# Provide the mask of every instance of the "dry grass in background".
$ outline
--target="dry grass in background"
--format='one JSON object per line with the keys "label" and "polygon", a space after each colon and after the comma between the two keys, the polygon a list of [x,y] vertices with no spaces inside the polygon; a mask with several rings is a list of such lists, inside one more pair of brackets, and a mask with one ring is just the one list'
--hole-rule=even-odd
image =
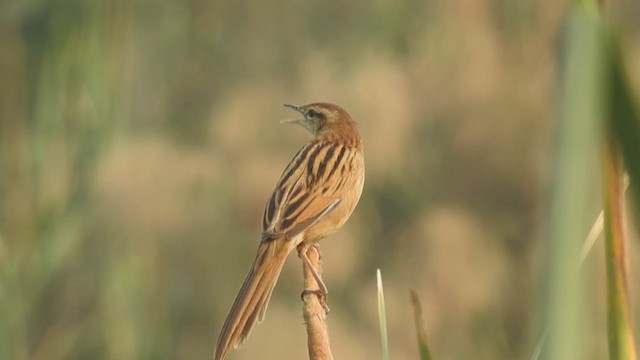
{"label": "dry grass in background", "polygon": [[[296,3],[288,1],[257,5],[247,1],[62,1],[55,2],[7,1],[0,8],[0,146],[0,359],[209,359],[222,321],[255,251],[262,209],[283,167],[307,138],[303,130],[277,124],[287,114],[281,103],[334,102],[346,108],[359,123],[367,157],[367,181],[361,202],[348,226],[323,244],[324,278],[331,291],[329,323],[335,357],[354,360],[379,358],[374,269],[383,269],[390,352],[393,359],[418,358],[408,288],[416,289],[421,300],[434,359],[525,359],[533,352],[543,262],[539,255],[548,209],[556,66],[559,26],[565,5],[554,1],[429,1]],[[293,258],[284,269],[266,318],[235,358],[304,358],[307,349],[300,314],[300,264]],[[638,4],[620,1],[612,5],[611,16],[620,21],[631,64],[640,60]],[[593,349],[588,351],[596,360],[606,355],[605,318],[595,317]],[[595,297],[590,307],[604,309],[604,298]],[[594,282],[594,293],[603,293],[603,281]],[[632,242],[632,258],[638,256],[637,242]],[[587,209],[597,216],[599,203]],[[587,261],[601,263],[602,255]]]}

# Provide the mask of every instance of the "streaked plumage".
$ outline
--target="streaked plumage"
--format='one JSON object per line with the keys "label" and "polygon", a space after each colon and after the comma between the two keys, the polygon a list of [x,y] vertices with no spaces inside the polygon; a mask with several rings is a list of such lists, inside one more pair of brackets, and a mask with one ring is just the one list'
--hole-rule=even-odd
{"label": "streaked plumage", "polygon": [[345,111],[336,105],[321,103],[316,103],[299,107],[287,105],[304,115],[304,119],[292,121],[301,125],[311,132],[313,139],[300,149],[284,171],[265,207],[262,225],[262,237],[254,263],[246,277],[223,326],[216,347],[215,360],[223,360],[232,348],[238,348],[247,338],[255,322],[262,322],[271,295],[287,256],[296,247],[300,256],[306,257],[306,250],[315,243],[338,230],[348,219],[360,198],[364,182],[364,159],[361,141],[355,123]]}

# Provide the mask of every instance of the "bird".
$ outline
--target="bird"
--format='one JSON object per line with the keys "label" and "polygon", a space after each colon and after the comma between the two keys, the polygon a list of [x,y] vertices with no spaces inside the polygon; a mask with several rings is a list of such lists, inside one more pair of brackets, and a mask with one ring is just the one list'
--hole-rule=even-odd
{"label": "bird", "polygon": [[283,105],[298,112],[301,118],[281,122],[302,125],[313,138],[301,148],[286,167],[266,204],[262,221],[262,235],[254,261],[236,297],[224,323],[217,341],[214,360],[224,360],[231,349],[238,349],[248,337],[254,325],[263,321],[270,298],[286,259],[293,249],[297,249],[298,255],[309,268],[326,298],[327,289],[307,257],[307,250],[342,227],[352,214],[362,194],[365,178],[365,168],[362,142],[355,122],[347,112],[337,105],[326,103],[314,103],[302,106],[287,104]]}

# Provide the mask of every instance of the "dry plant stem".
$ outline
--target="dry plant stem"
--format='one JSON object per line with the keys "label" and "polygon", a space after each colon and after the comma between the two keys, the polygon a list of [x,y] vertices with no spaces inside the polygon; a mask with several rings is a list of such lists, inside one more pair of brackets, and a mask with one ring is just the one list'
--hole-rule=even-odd
{"label": "dry plant stem", "polygon": [[333,356],[331,352],[330,345],[328,327],[326,323],[327,312],[324,295],[320,294],[321,287],[314,275],[310,265],[314,268],[318,277],[322,274],[320,249],[316,246],[313,246],[308,249],[306,254],[310,263],[303,262],[304,287],[305,289],[302,296],[303,304],[303,315],[307,331],[309,360],[332,360]]}
{"label": "dry plant stem", "polygon": [[606,252],[608,321],[609,333],[609,354],[611,359],[637,359],[629,303],[629,296],[627,276],[627,256],[626,249],[628,239],[626,235],[625,222],[623,172],[620,155],[616,145],[610,138],[605,141],[604,158],[604,193],[605,201],[604,208],[606,236],[605,247]]}
{"label": "dry plant stem", "polygon": [[[584,243],[581,251],[580,256],[579,266],[582,266],[587,256],[593,247],[596,241],[602,232],[604,225],[604,211],[602,210],[599,214],[594,223]],[[627,190],[630,182],[628,174],[624,173],[624,182],[623,193]]]}

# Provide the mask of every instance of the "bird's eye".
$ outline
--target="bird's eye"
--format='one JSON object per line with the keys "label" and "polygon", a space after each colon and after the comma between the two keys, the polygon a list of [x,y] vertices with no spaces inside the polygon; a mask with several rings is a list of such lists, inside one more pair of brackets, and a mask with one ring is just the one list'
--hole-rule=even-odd
{"label": "bird's eye", "polygon": [[317,116],[318,115],[318,111],[317,113],[316,111],[311,109],[307,112],[307,116],[310,118],[313,118]]}

